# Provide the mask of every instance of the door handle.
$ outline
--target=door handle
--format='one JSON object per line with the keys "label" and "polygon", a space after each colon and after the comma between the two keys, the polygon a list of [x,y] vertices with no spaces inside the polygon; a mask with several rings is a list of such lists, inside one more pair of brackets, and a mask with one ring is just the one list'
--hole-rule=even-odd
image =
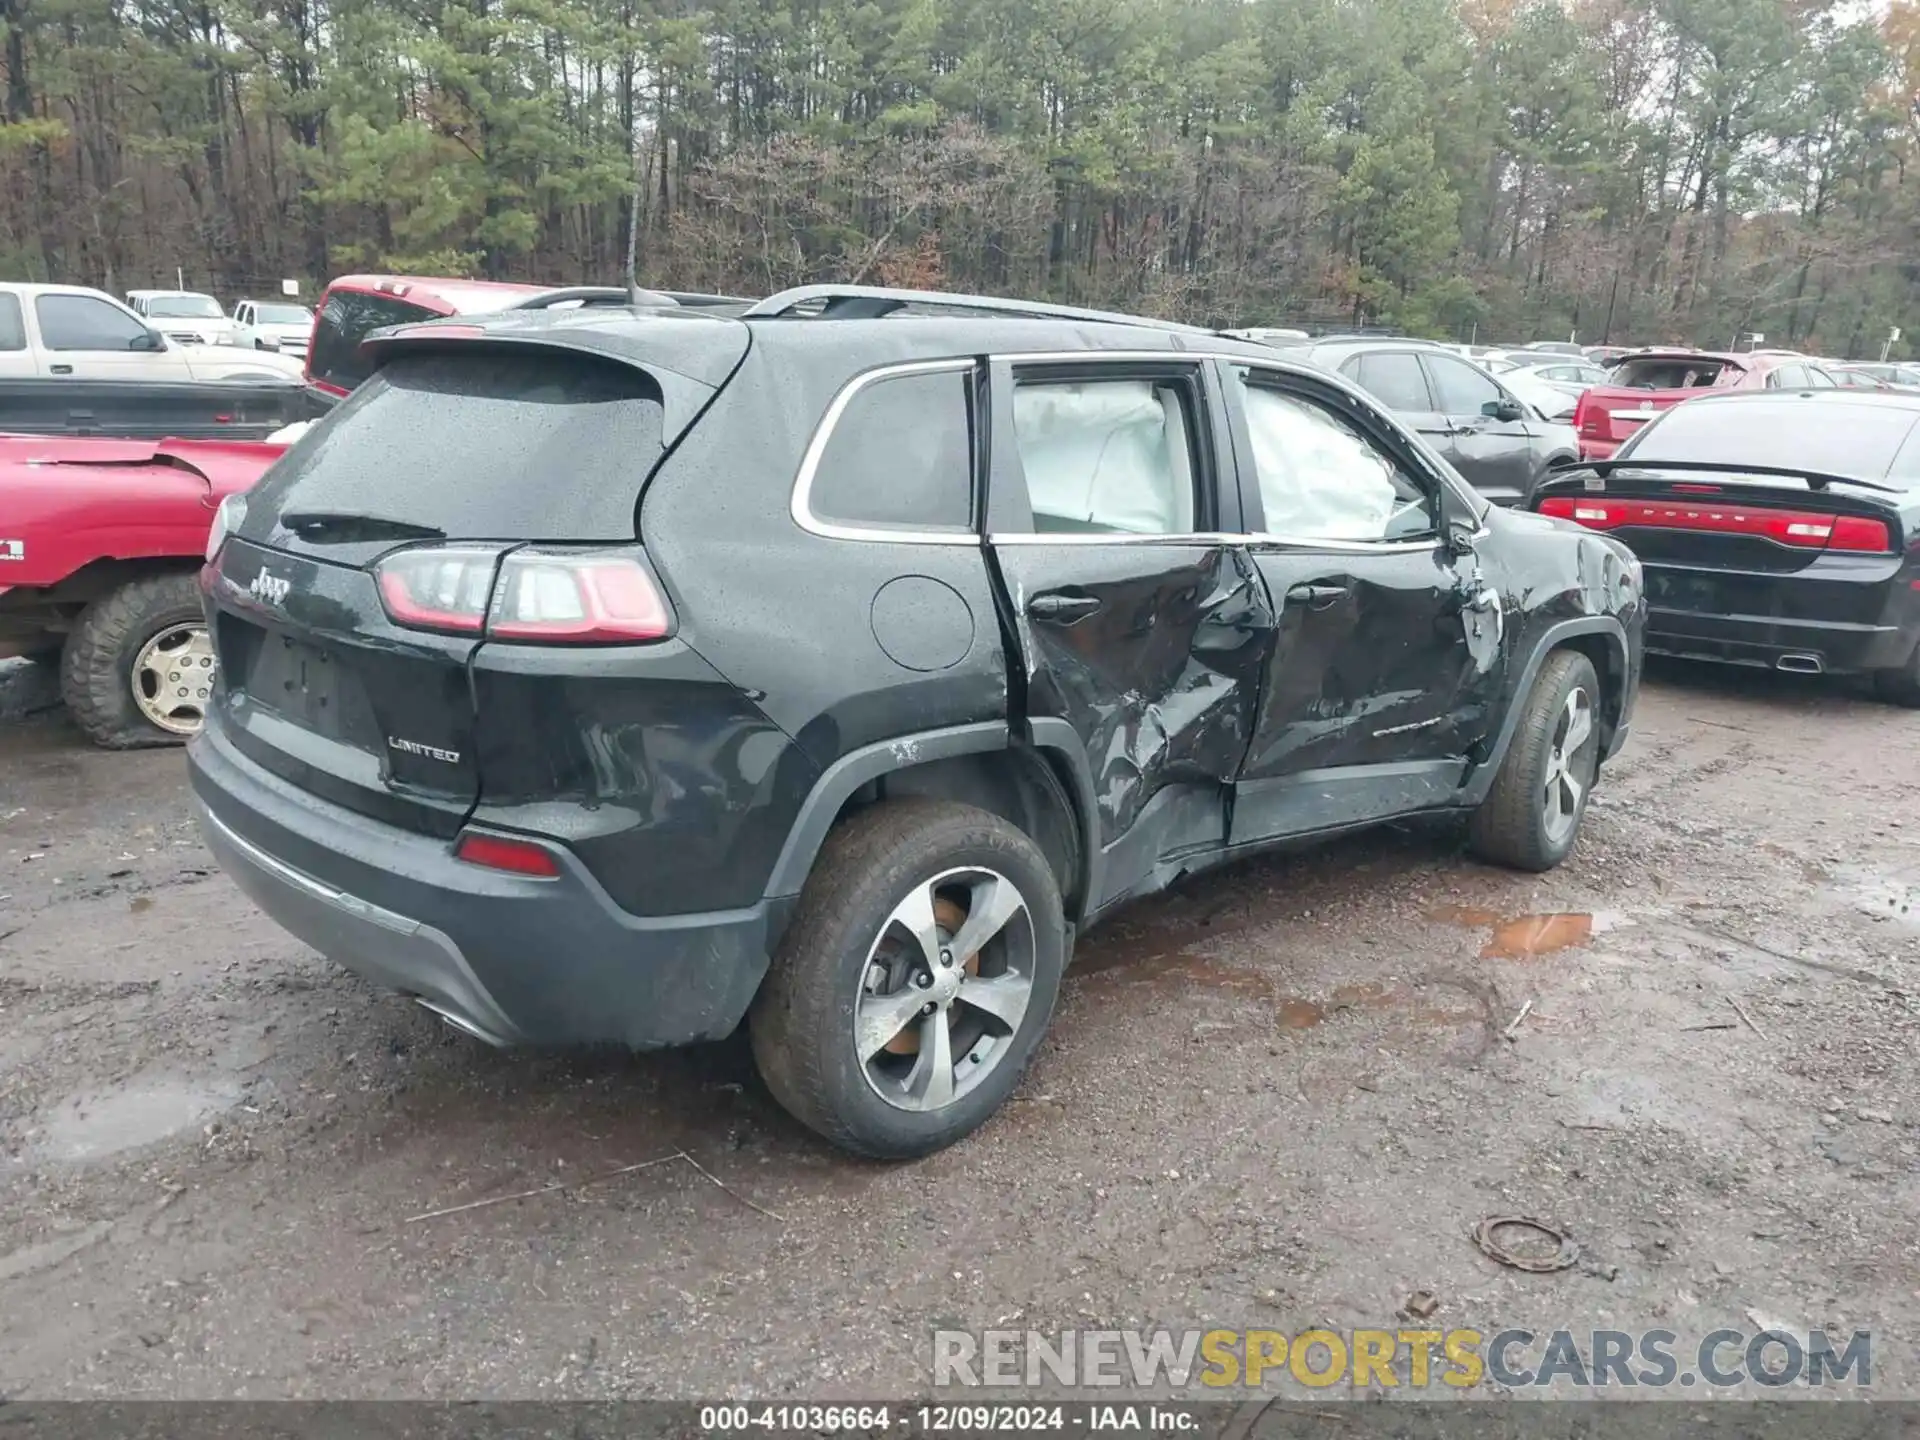
{"label": "door handle", "polygon": [[1293,586],[1287,592],[1287,601],[1304,603],[1311,609],[1318,610],[1327,608],[1350,593],[1349,587],[1343,585],[1309,583]]}
{"label": "door handle", "polygon": [[51,373],[57,375],[70,375],[74,372],[71,364],[51,364],[50,369]]}
{"label": "door handle", "polygon": [[1055,592],[1034,596],[1027,605],[1027,614],[1036,619],[1066,624],[1071,624],[1101,609],[1102,602],[1098,597]]}

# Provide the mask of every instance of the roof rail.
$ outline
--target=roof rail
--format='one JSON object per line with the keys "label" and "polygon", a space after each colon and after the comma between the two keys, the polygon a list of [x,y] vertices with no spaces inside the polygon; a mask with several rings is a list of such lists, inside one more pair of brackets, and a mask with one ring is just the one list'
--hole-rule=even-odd
{"label": "roof rail", "polygon": [[624,306],[636,302],[644,305],[674,307],[680,302],[661,292],[641,290],[636,293],[621,287],[599,286],[569,286],[550,289],[515,303],[507,308],[518,310],[534,310],[558,308],[567,305],[590,306]]}
{"label": "roof rail", "polygon": [[1132,315],[1048,303],[957,293],[853,285],[819,284],[789,288],[757,302],[745,310],[743,319],[790,315],[799,305],[822,300],[824,318],[878,318],[914,305],[954,310],[983,311],[1006,316],[1079,320],[1213,336],[1215,332],[1199,326]]}

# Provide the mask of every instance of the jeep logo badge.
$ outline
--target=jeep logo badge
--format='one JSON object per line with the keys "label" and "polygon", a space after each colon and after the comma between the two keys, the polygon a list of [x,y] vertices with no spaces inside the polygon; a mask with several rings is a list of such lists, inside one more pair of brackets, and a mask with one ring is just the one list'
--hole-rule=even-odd
{"label": "jeep logo badge", "polygon": [[248,594],[268,604],[277,605],[282,602],[290,589],[290,582],[286,579],[274,576],[262,569],[253,579],[247,588]]}

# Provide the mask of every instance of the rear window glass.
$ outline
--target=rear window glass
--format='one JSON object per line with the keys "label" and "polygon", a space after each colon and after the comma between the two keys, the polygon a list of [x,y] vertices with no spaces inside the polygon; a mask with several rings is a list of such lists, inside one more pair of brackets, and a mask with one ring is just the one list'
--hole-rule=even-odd
{"label": "rear window glass", "polygon": [[1783,399],[1763,402],[1729,401],[1676,405],[1634,437],[1619,458],[1652,464],[1661,461],[1744,463],[1787,469],[1802,467],[1816,472],[1878,480],[1920,481],[1920,448],[1907,443],[1920,423],[1920,414],[1910,409],[1838,400],[1817,402]]}
{"label": "rear window glass", "polygon": [[11,294],[0,294],[0,351],[21,351],[27,347],[21,307],[18,298]]}
{"label": "rear window glass", "polygon": [[1681,357],[1624,360],[1613,369],[1609,385],[1616,387],[1657,390],[1708,388],[1737,379],[1742,372],[1738,368],[1716,360]]}
{"label": "rear window glass", "polygon": [[808,497],[808,508],[817,519],[842,526],[917,529],[967,529],[972,521],[972,454],[969,417],[970,371],[895,376],[875,381],[858,391],[839,418],[822,453]]}
{"label": "rear window glass", "polygon": [[662,408],[658,390],[644,373],[631,367],[554,351],[505,355],[478,350],[463,355],[435,354],[397,357],[290,450],[256,492],[271,516],[293,509],[387,519],[441,529],[450,539],[631,540],[635,534],[635,507],[642,485],[661,454]]}
{"label": "rear window glass", "polygon": [[437,312],[389,296],[342,290],[329,293],[310,341],[309,376],[344,390],[352,390],[366,379],[372,367],[359,353],[360,343],[377,328],[437,318]]}

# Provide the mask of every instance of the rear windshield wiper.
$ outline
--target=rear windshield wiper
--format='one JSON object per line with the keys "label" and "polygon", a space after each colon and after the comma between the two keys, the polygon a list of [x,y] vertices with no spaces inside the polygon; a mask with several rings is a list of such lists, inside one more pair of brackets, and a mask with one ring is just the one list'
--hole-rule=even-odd
{"label": "rear windshield wiper", "polygon": [[347,512],[309,511],[283,512],[278,521],[285,528],[314,543],[348,543],[357,541],[445,539],[445,531],[436,527],[385,517]]}

